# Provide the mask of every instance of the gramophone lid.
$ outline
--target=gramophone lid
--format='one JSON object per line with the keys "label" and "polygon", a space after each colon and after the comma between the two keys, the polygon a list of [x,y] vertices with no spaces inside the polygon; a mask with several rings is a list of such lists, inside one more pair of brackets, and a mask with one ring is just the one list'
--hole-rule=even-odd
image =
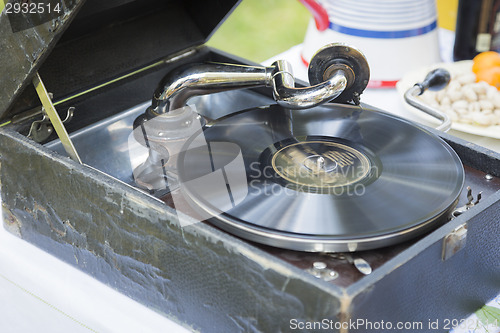
{"label": "gramophone lid", "polygon": [[34,75],[38,70],[54,101],[59,100],[111,80],[182,51],[205,43],[223,21],[240,1],[234,0],[212,1],[196,0],[182,1],[148,0],[119,0],[113,1],[91,0],[54,0],[45,2],[52,6],[50,12],[46,6],[43,14],[7,14],[5,9],[0,15],[0,108],[0,120],[10,119],[13,115],[41,105],[31,84]]}

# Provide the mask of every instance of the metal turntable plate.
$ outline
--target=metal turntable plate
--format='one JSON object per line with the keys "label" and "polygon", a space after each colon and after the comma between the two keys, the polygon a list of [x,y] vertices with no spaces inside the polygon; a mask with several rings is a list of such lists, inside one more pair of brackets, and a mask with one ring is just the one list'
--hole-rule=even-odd
{"label": "metal turntable plate", "polygon": [[[343,105],[329,105],[306,110],[287,110],[275,105],[241,112],[221,119],[187,142],[185,151],[179,156],[179,171],[184,193],[199,211],[214,217],[208,221],[227,231],[244,238],[268,245],[296,250],[327,252],[364,250],[388,245],[403,241],[429,230],[443,222],[443,218],[455,205],[463,186],[464,178],[463,166],[457,155],[443,140],[421,128],[398,118],[379,112]],[[222,169],[226,185],[208,189],[195,180]],[[228,167],[236,156],[242,156],[245,181],[235,183],[236,176]],[[197,144],[203,136],[209,149]]]}

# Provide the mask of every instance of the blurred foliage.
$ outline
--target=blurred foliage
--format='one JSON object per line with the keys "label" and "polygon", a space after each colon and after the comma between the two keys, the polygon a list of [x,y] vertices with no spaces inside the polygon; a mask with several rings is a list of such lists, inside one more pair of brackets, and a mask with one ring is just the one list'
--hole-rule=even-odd
{"label": "blurred foliage", "polygon": [[[214,47],[253,61],[260,62],[289,49],[294,45],[302,43],[311,16],[305,7],[297,0],[243,0],[214,34],[207,44]],[[5,0],[0,0],[0,12],[4,5]]]}
{"label": "blurred foliage", "polygon": [[500,328],[500,308],[495,307],[487,305],[483,306],[480,310],[476,311],[476,314],[481,323],[487,328],[488,327],[493,327]]}
{"label": "blurred foliage", "polygon": [[288,49],[292,46],[303,42],[308,22],[311,16],[305,7],[297,0],[243,0],[212,37],[207,44],[236,55],[258,62],[265,60]]}
{"label": "blurred foliage", "polygon": [[[207,44],[220,49],[256,62],[260,62],[282,52],[303,41],[310,15],[306,8],[297,0],[243,0],[219,28]],[[5,0],[0,0],[0,12],[4,5]]]}

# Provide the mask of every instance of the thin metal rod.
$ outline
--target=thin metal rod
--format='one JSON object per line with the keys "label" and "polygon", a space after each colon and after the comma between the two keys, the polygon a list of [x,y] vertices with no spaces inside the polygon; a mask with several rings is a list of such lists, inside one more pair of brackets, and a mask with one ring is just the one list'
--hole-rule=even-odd
{"label": "thin metal rod", "polygon": [[[54,106],[67,102],[95,91],[109,85],[128,78],[159,66],[171,63],[188,56],[193,54],[197,51],[193,49],[169,57],[161,60],[149,65],[138,69],[132,72],[106,82],[96,86],[90,88],[84,91],[74,94],[63,99],[52,102]],[[12,123],[18,123],[25,120],[38,115],[43,112],[41,107],[40,107],[17,114],[12,119],[8,120],[0,124],[0,128],[1,127],[8,125]]]}
{"label": "thin metal rod", "polygon": [[409,89],[408,89],[404,95],[405,101],[412,106],[426,113],[440,121],[441,121],[441,124],[434,128],[441,131],[446,132],[451,128],[451,121],[449,116],[433,107],[429,106],[425,104],[417,98],[421,93],[421,88],[417,85],[416,85]]}
{"label": "thin metal rod", "polygon": [[72,159],[81,164],[83,164],[61,120],[49,96],[49,93],[44,85],[38,72],[37,72],[34,77],[32,81],[46,113],[50,120],[65,150]]}

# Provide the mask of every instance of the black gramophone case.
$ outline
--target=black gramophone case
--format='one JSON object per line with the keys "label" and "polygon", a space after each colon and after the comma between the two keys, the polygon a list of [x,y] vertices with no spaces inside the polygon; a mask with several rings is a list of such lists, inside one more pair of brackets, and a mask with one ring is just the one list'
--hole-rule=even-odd
{"label": "black gramophone case", "polygon": [[[0,115],[3,125],[0,129],[0,179],[5,227],[11,232],[75,266],[130,297],[192,329],[207,332],[259,331],[264,332],[288,331],[317,321],[338,332],[385,331],[381,323],[421,323],[419,331],[430,331],[429,322],[439,321],[439,331],[447,331],[451,320],[464,318],[500,292],[500,180],[500,162],[498,154],[439,132],[458,154],[466,168],[466,184],[473,188],[473,194],[484,191],[481,202],[457,218],[428,234],[403,244],[356,254],[367,260],[375,270],[369,275],[363,276],[350,264],[323,254],[296,252],[258,245],[239,239],[206,223],[198,223],[182,228],[174,208],[131,185],[127,176],[120,178],[113,169],[122,161],[95,161],[91,154],[82,154],[83,164],[76,163],[58,150],[55,133],[38,143],[27,137],[31,124],[42,118],[40,103],[31,81],[37,71],[48,89],[62,119],[69,107],[74,107],[74,117],[64,125],[76,142],[77,134],[92,126],[108,121],[120,121],[122,112],[148,102],[159,81],[169,70],[185,63],[207,61],[246,62],[202,45],[236,5],[237,1],[87,0],[58,0],[63,12],[50,16],[0,14]],[[309,274],[312,263],[321,260],[339,272],[339,278],[328,282]],[[257,90],[240,93],[246,108],[272,103],[268,93]],[[465,203],[465,191],[459,204]],[[378,325],[369,329],[367,322]],[[124,130],[132,131],[130,122]]]}

